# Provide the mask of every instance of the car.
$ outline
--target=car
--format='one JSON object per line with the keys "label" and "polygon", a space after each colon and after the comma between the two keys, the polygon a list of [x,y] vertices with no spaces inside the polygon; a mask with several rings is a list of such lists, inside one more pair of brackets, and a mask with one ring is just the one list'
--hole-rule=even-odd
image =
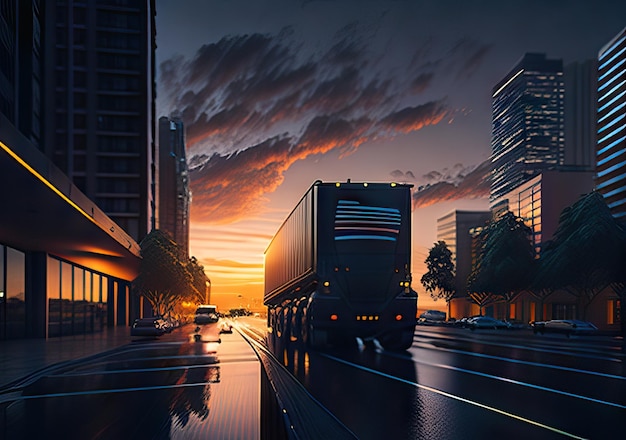
{"label": "car", "polygon": [[458,326],[465,328],[469,328],[469,322],[475,318],[481,317],[484,315],[471,315],[473,316],[465,317],[464,317],[457,321],[455,325]]}
{"label": "car", "polygon": [[157,337],[167,332],[163,326],[162,319],[159,317],[151,317],[145,318],[136,319],[133,324],[130,331],[131,336],[150,336]]}
{"label": "car", "polygon": [[435,310],[428,310],[419,315],[418,323],[422,324],[433,323],[443,323],[446,319],[446,313],[441,311]]}
{"label": "car", "polygon": [[230,322],[225,321],[221,321],[219,324],[219,329],[220,333],[229,333],[227,334],[233,333],[232,326]]}
{"label": "car", "polygon": [[532,322],[531,325],[533,332],[542,334],[547,333],[559,333],[564,334],[569,337],[570,335],[591,334],[595,333],[598,329],[593,323],[585,321],[579,320],[555,319],[553,320]]}
{"label": "car", "polygon": [[496,319],[491,317],[485,316],[480,316],[469,319],[466,326],[472,330],[479,329],[506,329],[510,328],[510,324],[508,322]]}
{"label": "car", "polygon": [[209,313],[207,314],[203,313],[199,313],[201,314],[196,314],[194,318],[194,323],[197,324],[207,324],[214,323],[218,322],[219,318],[215,313]]}
{"label": "car", "polygon": [[173,324],[168,320],[160,316],[156,316],[158,323],[163,330],[167,333],[170,333],[174,328]]}

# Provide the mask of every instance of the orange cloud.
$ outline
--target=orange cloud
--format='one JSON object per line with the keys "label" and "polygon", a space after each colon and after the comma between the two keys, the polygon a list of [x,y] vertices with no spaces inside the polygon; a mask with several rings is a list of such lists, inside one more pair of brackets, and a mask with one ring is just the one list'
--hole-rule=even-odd
{"label": "orange cloud", "polygon": [[463,199],[474,199],[485,198],[489,196],[491,179],[490,175],[491,167],[491,161],[487,160],[466,175],[455,176],[456,182],[442,181],[419,188],[413,195],[413,208],[415,209],[430,206],[440,202]]}

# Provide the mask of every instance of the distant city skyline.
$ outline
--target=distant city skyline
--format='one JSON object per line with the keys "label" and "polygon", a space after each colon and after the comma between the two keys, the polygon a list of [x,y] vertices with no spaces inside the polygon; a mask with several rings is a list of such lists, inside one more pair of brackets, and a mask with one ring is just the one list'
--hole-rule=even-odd
{"label": "distant city skyline", "polygon": [[177,114],[185,121],[192,196],[190,251],[206,268],[215,301],[253,302],[261,297],[263,282],[263,252],[277,228],[309,186],[317,179],[332,181],[402,181],[430,189],[415,193],[413,270],[414,288],[419,292],[419,307],[446,306],[441,302],[434,304],[419,283],[426,254],[436,239],[436,219],[456,209],[487,209],[489,187],[483,183],[490,152],[491,120],[491,90],[526,52],[539,52],[566,63],[596,58],[601,47],[623,28],[626,6],[615,2],[526,2],[522,5],[484,2],[479,5],[453,1],[419,4],[415,2],[356,2],[216,1],[175,3],[157,0],[158,116]]}

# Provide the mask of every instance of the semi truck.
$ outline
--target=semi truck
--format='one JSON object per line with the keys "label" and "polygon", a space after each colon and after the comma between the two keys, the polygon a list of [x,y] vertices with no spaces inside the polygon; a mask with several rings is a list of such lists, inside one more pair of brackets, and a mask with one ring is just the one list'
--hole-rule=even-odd
{"label": "semi truck", "polygon": [[411,346],[417,320],[417,295],[411,286],[411,184],[348,182],[328,182],[316,181],[306,192],[275,234],[264,254],[265,287],[264,302],[268,309],[268,333],[275,344],[289,344],[297,341],[316,348],[345,343],[350,340],[374,341],[389,350],[405,350]]}

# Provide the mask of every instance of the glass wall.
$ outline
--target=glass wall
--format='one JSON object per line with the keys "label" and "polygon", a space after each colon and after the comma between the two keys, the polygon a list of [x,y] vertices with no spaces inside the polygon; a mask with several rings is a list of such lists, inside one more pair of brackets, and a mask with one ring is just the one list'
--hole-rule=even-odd
{"label": "glass wall", "polygon": [[89,270],[49,256],[48,261],[47,287],[48,305],[48,337],[100,332],[107,326],[107,277]]}
{"label": "glass wall", "polygon": [[25,321],[25,254],[17,250],[5,246],[3,250],[4,256],[4,284],[5,308],[6,338],[16,338],[25,337],[26,328]]}

